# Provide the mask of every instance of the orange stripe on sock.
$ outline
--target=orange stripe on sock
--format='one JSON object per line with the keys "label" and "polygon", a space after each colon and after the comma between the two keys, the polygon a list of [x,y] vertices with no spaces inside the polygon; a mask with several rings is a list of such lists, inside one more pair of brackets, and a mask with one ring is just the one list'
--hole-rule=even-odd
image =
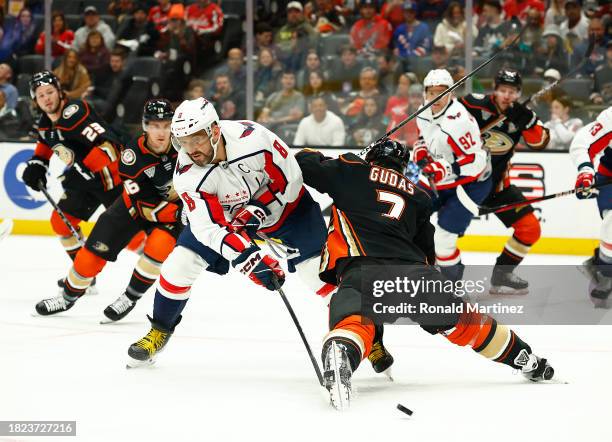
{"label": "orange stripe on sock", "polygon": [[375,328],[373,322],[368,318],[358,315],[351,315],[340,321],[334,328],[334,330],[342,329],[353,333],[362,339],[363,345],[365,350],[362,356],[364,358],[369,355],[373,344],[375,333]]}

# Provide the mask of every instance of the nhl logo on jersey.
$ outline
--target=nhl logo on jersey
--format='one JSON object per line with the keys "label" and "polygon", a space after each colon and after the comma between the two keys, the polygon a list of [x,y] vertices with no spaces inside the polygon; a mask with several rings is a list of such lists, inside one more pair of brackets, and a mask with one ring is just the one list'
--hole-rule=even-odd
{"label": "nhl logo on jersey", "polygon": [[154,166],[147,169],[146,168],[144,172],[148,178],[152,178],[154,176],[156,167]]}
{"label": "nhl logo on jersey", "polygon": [[126,149],[122,152],[121,159],[122,163],[129,166],[134,164],[136,160],[136,156],[134,151],[131,149]]}

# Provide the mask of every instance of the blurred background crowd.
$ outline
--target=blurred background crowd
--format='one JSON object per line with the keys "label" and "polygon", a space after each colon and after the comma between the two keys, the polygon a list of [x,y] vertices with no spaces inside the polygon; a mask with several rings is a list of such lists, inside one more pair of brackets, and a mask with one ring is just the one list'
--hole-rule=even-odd
{"label": "blurred background crowd", "polygon": [[[142,105],[149,97],[162,96],[175,102],[204,95],[214,103],[222,119],[246,119],[247,101],[252,99],[255,120],[276,131],[289,144],[316,146],[363,146],[379,137],[419,107],[423,100],[422,78],[433,68],[447,68],[456,80],[465,75],[467,55],[475,68],[526,27],[518,43],[475,76],[471,84],[472,93],[492,93],[494,75],[501,66],[519,69],[523,78],[523,99],[563,77],[585,58],[590,34],[595,42],[594,51],[580,70],[531,105],[552,133],[549,149],[566,151],[575,131],[612,103],[612,3],[608,0],[473,0],[473,10],[465,11],[465,2],[444,0],[314,0],[308,1],[254,0],[253,97],[247,97],[245,0],[148,0],[53,0],[50,43],[43,32],[44,0],[0,0],[0,140],[34,137],[32,126],[37,117],[29,96],[28,83],[32,73],[43,69],[45,46],[51,44],[52,67],[70,98],[86,98],[107,121],[127,133],[139,132]],[[415,124],[408,124],[393,137],[411,145],[415,140]],[[466,36],[470,32],[473,42],[466,55]]]}

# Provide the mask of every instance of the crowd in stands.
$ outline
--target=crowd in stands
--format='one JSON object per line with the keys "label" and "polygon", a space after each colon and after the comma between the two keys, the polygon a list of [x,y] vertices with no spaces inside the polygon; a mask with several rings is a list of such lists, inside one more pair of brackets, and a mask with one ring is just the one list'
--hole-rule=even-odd
{"label": "crowd in stands", "polygon": [[[505,66],[520,70],[524,80],[523,97],[529,96],[554,80],[565,80],[532,105],[551,132],[551,149],[567,149],[574,132],[603,108],[612,104],[612,5],[608,0],[474,0],[474,11],[465,11],[465,2],[446,0],[280,0],[256,2],[254,36],[254,118],[296,145],[366,145],[420,107],[423,97],[422,79],[432,68],[446,68],[457,81],[466,74],[466,36],[471,33],[473,66],[479,65],[525,29],[518,42],[472,79],[472,92],[491,93],[495,71]],[[165,96],[176,102],[203,95],[214,103],[222,119],[242,119],[247,117],[245,35],[243,28],[245,3],[237,0],[115,0],[54,0],[50,48],[55,72],[70,98],[87,98],[106,119],[121,128],[137,127],[142,101],[151,96]],[[33,120],[18,116],[29,109],[27,81],[33,72],[40,69],[47,42],[42,27],[42,0],[25,1],[25,7],[13,18],[0,8],[0,137],[10,137],[18,124]],[[395,133],[394,137],[411,145],[415,140],[414,121]],[[594,41],[594,50],[581,69],[566,81],[564,77],[584,59],[591,37]]]}

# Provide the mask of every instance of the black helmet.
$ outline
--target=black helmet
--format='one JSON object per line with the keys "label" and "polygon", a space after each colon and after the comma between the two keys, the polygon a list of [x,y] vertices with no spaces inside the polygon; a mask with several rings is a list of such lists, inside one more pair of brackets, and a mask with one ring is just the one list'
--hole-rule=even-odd
{"label": "black helmet", "polygon": [[166,99],[160,99],[152,99],[147,101],[144,106],[143,115],[143,125],[151,121],[163,121],[172,120],[174,111],[170,102]]}
{"label": "black helmet", "polygon": [[508,69],[504,68],[499,71],[498,72],[495,78],[495,88],[503,84],[513,86],[520,90],[521,90],[522,82],[521,76],[519,72],[512,69]]}
{"label": "black helmet", "polygon": [[406,146],[397,141],[386,138],[375,143],[366,155],[365,160],[381,166],[393,169],[403,174],[403,172],[409,160],[409,152]]}
{"label": "black helmet", "polygon": [[34,99],[36,98],[36,91],[38,87],[45,85],[51,85],[55,87],[62,97],[62,89],[59,81],[55,74],[47,70],[45,70],[34,74],[30,80],[29,85],[31,98]]}

